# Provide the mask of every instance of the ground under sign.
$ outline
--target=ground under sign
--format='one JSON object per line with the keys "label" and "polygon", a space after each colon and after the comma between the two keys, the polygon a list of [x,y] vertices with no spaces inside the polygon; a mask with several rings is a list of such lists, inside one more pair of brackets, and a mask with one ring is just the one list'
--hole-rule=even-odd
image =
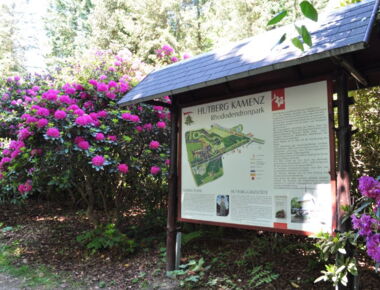
{"label": "ground under sign", "polygon": [[333,178],[334,159],[332,147],[332,124],[328,121],[331,110],[331,97],[327,80],[302,85],[182,108],[181,113],[181,122],[180,165],[181,171],[179,221],[198,222],[240,227],[271,229],[307,234],[323,231],[331,232],[334,228],[335,210],[334,212],[335,194]]}

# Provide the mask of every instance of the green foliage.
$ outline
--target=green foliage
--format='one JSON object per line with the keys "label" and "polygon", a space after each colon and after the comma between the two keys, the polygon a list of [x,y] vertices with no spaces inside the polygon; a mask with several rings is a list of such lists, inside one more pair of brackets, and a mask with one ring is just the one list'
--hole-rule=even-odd
{"label": "green foliage", "polygon": [[299,6],[300,6],[302,13],[304,16],[314,21],[318,21],[318,13],[317,11],[312,4],[308,1],[302,1]]}
{"label": "green foliage", "polygon": [[[379,100],[380,96],[380,87],[375,87],[368,89],[364,89],[350,92],[351,96],[354,98],[355,102],[350,111],[351,121],[356,132],[352,137],[352,158],[351,158],[353,167],[352,172],[352,180],[356,182],[361,176],[380,176],[380,149],[380,126],[380,104]],[[354,182],[352,188],[357,188],[357,186]],[[354,191],[357,197],[359,196],[358,192]]]}
{"label": "green foliage", "polygon": [[335,286],[339,284],[346,285],[348,281],[347,276],[350,272],[353,275],[357,275],[357,265],[356,258],[348,255],[346,250],[349,245],[356,247],[357,246],[356,237],[353,231],[338,233],[334,236],[327,233],[319,233],[317,236],[319,239],[316,244],[320,254],[320,259],[325,262],[328,262],[331,258],[335,258],[335,264],[326,264],[325,266],[326,270],[321,272],[323,275],[316,279],[315,282],[316,283],[320,281],[329,281]]}
{"label": "green foliage", "polygon": [[279,274],[274,273],[270,270],[268,269],[264,269],[263,265],[260,265],[253,268],[250,274],[251,277],[248,282],[249,286],[255,288],[265,284],[269,284],[275,280],[279,277]]}
{"label": "green foliage", "polygon": [[268,26],[277,24],[278,23],[288,14],[288,11],[284,10],[286,11],[282,11],[275,16],[269,21],[268,22],[267,24]]}
{"label": "green foliage", "polygon": [[93,254],[102,250],[109,250],[117,248],[118,249],[125,253],[133,253],[136,247],[136,244],[134,240],[130,239],[124,234],[119,231],[115,226],[115,224],[109,224],[105,225],[102,225],[92,230],[86,232],[77,236],[77,241],[83,245]]}
{"label": "green foliage", "polygon": [[180,287],[193,288],[202,285],[202,279],[207,271],[209,270],[211,266],[204,266],[205,261],[202,257],[198,260],[191,260],[187,263],[179,266],[181,268],[178,270],[170,271],[166,274],[170,277],[180,279]]}
{"label": "green foliage", "polygon": [[184,246],[190,243],[195,240],[200,238],[206,234],[204,231],[200,230],[199,231],[195,231],[188,233],[183,234],[182,237],[182,245],[184,245]]}

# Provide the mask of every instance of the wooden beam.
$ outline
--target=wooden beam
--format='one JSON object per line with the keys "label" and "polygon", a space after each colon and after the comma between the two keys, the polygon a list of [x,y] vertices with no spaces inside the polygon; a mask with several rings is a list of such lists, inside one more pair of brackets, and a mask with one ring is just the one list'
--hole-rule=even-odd
{"label": "wooden beam", "polygon": [[[339,70],[337,74],[336,89],[338,98],[337,102],[338,116],[338,126],[337,130],[338,136],[338,161],[337,184],[337,211],[338,219],[337,230],[340,232],[348,232],[351,228],[351,223],[349,218],[344,221],[345,213],[341,207],[351,205],[350,186],[350,165],[351,133],[351,126],[349,123],[349,106],[351,102],[348,96],[348,78],[346,72],[343,70]],[[340,284],[335,288],[339,290],[346,289],[356,289],[357,279],[351,274],[349,272],[347,276],[348,280],[347,286]],[[352,245],[346,245],[347,256],[354,256],[354,251]]]}
{"label": "wooden beam", "polygon": [[177,99],[173,97],[173,101],[171,111],[171,127],[170,160],[169,183],[168,203],[167,222],[167,229],[166,252],[166,257],[167,261],[166,268],[167,271],[173,271],[175,268],[175,260],[176,234],[176,230],[177,196],[177,167],[178,133],[179,110],[177,104]]}
{"label": "wooden beam", "polygon": [[358,71],[354,66],[354,65],[344,58],[340,56],[333,56],[332,58],[334,62],[335,62],[340,66],[350,73],[350,75],[354,78],[361,84],[365,87],[368,86],[368,82],[361,72]]}

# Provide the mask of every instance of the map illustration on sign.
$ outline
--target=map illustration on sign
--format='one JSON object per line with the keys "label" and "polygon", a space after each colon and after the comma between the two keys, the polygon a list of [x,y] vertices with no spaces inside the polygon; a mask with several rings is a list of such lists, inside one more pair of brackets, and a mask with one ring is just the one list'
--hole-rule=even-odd
{"label": "map illustration on sign", "polygon": [[223,171],[222,156],[227,153],[232,151],[244,145],[248,145],[254,143],[264,144],[264,140],[253,137],[253,133],[243,134],[243,125],[240,124],[232,128],[225,128],[217,124],[213,124],[210,129],[202,129],[185,132],[185,142],[188,155],[188,159],[195,182],[197,186],[200,186],[213,181],[223,176]]}

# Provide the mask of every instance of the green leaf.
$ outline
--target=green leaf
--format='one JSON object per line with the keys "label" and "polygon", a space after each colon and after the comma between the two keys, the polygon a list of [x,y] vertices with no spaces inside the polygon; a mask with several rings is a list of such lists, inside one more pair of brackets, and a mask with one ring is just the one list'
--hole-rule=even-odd
{"label": "green leaf", "polygon": [[303,44],[298,37],[296,37],[292,39],[291,42],[292,42],[294,46],[303,51],[304,51],[304,47]]}
{"label": "green leaf", "polygon": [[339,247],[338,252],[345,255],[347,253],[345,249],[344,248],[340,248]]}
{"label": "green leaf", "polygon": [[284,33],[281,37],[279,41],[278,40],[278,44],[279,44],[283,43],[286,39],[286,33]]}
{"label": "green leaf", "polygon": [[302,12],[304,16],[314,21],[318,21],[318,13],[317,11],[312,4],[308,1],[304,1],[300,3],[300,7]]}
{"label": "green leaf", "polygon": [[273,25],[278,23],[279,22],[286,16],[287,16],[287,10],[285,10],[279,13],[275,16],[269,21],[268,20],[267,26]]}
{"label": "green leaf", "polygon": [[305,44],[306,43],[310,48],[312,45],[312,41],[311,36],[309,32],[305,26],[303,24],[301,28],[301,33],[300,35],[302,38]]}

